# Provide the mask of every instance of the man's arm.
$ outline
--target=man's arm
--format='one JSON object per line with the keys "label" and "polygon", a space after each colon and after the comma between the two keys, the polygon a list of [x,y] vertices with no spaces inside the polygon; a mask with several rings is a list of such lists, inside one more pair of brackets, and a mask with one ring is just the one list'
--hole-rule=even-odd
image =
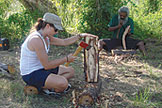
{"label": "man's arm", "polygon": [[123,23],[123,21],[121,19],[120,22],[117,26],[111,27],[108,28],[109,31],[113,31],[117,29],[120,29],[122,27]]}

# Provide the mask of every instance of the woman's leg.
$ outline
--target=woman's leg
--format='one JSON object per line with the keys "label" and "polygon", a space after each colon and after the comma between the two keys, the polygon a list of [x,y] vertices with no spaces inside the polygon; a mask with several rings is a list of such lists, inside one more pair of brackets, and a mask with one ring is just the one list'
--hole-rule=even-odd
{"label": "woman's leg", "polygon": [[68,67],[61,65],[60,64],[59,69],[57,76],[56,74],[50,74],[47,78],[45,82],[45,86],[43,88],[51,89],[54,88],[56,92],[63,92],[68,86],[68,79],[72,78],[74,75],[74,69],[72,67]]}
{"label": "woman's leg", "polygon": [[67,79],[63,76],[58,75],[54,74],[50,74],[47,78],[45,82],[45,86],[42,88],[53,89],[57,92],[62,92],[68,87],[68,83]]}
{"label": "woman's leg", "polygon": [[58,75],[64,76],[67,80],[73,77],[74,75],[74,69],[72,67],[68,67],[61,65],[60,64],[59,69]]}

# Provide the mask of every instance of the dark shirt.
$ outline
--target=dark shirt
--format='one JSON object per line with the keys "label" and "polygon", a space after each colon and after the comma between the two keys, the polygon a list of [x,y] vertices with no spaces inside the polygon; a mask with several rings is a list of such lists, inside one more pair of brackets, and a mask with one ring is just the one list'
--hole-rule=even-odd
{"label": "dark shirt", "polygon": [[[131,31],[129,32],[133,34],[134,32],[134,23],[132,19],[128,17],[128,22],[127,20],[126,24],[123,25],[120,30],[119,34],[118,38],[119,36],[119,39],[122,39],[123,34],[126,28],[126,27],[130,25],[130,26]],[[118,25],[119,24],[118,15],[115,15],[111,20],[108,25],[110,27],[114,27]],[[118,29],[117,29],[113,31],[113,38],[117,38],[117,35]]]}

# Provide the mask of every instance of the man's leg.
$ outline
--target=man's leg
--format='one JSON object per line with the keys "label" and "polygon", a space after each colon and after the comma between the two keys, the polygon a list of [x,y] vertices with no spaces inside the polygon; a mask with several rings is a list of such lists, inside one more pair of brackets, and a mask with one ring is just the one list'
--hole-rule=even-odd
{"label": "man's leg", "polygon": [[103,39],[99,40],[98,44],[98,48],[100,52],[103,48],[104,49],[109,52],[111,52],[111,50],[116,48],[120,46],[121,46],[121,40],[119,39]]}
{"label": "man's leg", "polygon": [[137,43],[137,45],[140,51],[141,51],[144,57],[146,54],[145,45],[144,47],[144,42],[143,41],[139,41],[141,42]]}

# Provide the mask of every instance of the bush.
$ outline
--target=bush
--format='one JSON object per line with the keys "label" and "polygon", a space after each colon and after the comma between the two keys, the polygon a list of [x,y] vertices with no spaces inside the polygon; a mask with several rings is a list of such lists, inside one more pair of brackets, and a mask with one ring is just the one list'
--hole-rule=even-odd
{"label": "bush", "polygon": [[162,37],[161,33],[162,35],[162,8],[161,10],[162,6],[162,1],[158,0],[154,1],[150,0],[144,0],[146,1],[140,0],[139,1],[135,3],[139,5],[134,6],[130,6],[131,8],[131,12],[130,12],[133,19],[135,23],[135,33],[138,37],[142,39],[148,38],[152,37],[150,38],[160,38]]}
{"label": "bush", "polygon": [[[39,16],[41,16],[40,12],[36,11],[32,12],[32,13],[28,10],[23,7],[19,2],[13,3],[16,1],[12,1],[6,0],[7,1],[2,1],[0,2],[0,6],[2,7],[0,20],[0,31],[1,37],[5,38],[4,37],[9,39],[12,47],[12,44],[14,44],[14,46],[19,45],[21,45],[22,42],[28,34],[32,25],[36,21]],[[15,5],[17,5],[16,6],[17,9],[13,10],[11,9],[16,7],[11,7]],[[15,4],[18,3],[20,4]]]}

